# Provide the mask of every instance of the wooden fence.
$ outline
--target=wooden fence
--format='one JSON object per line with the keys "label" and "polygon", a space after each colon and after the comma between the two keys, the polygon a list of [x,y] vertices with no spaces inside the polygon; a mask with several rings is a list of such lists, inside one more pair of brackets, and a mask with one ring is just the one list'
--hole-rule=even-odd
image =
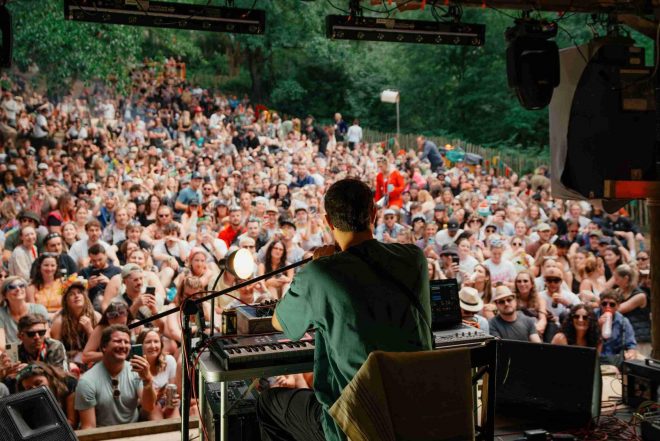
{"label": "wooden fence", "polygon": [[[531,157],[523,152],[516,154],[465,142],[459,139],[437,136],[438,137],[427,137],[439,146],[449,144],[453,146],[460,146],[464,151],[480,155],[488,166],[495,167],[497,174],[506,174],[510,172],[515,172],[519,174],[525,174],[530,173],[540,165],[549,165],[549,157],[544,155]],[[649,225],[649,214],[646,200],[633,200],[624,207],[633,221],[643,229],[647,229]],[[396,133],[385,133],[367,129],[363,129],[363,140],[370,143],[383,142],[387,145],[387,141],[395,137]],[[399,134],[399,147],[406,149],[416,149],[416,134]]]}

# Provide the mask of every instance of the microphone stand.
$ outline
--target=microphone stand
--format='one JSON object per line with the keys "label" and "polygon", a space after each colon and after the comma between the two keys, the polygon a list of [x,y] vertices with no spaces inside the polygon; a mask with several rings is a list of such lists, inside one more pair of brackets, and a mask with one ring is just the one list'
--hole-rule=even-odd
{"label": "microphone stand", "polygon": [[[189,427],[191,396],[191,379],[189,373],[189,369],[194,359],[192,351],[192,331],[190,323],[190,316],[197,314],[199,310],[199,305],[207,301],[232,292],[255,283],[269,278],[312,261],[312,257],[297,262],[283,267],[266,274],[250,279],[220,291],[200,291],[194,294],[208,294],[198,299],[185,299],[180,308],[175,308],[161,312],[150,317],[128,325],[128,329],[134,329],[175,313],[183,312],[183,327],[182,325],[184,355],[182,358],[182,367],[183,377],[182,386],[181,423],[181,441],[189,441]],[[211,327],[211,336],[215,330]],[[202,414],[199,418],[203,418]]]}

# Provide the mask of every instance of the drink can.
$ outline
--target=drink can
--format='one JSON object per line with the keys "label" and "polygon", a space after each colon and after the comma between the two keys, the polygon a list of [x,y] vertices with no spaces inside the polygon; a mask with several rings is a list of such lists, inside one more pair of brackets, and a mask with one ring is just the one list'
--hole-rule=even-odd
{"label": "drink can", "polygon": [[222,335],[233,335],[237,333],[237,318],[235,309],[227,309],[222,312]]}
{"label": "drink can", "polygon": [[165,389],[166,407],[171,408],[175,407],[174,406],[174,402],[177,392],[177,386],[174,384],[166,384]]}

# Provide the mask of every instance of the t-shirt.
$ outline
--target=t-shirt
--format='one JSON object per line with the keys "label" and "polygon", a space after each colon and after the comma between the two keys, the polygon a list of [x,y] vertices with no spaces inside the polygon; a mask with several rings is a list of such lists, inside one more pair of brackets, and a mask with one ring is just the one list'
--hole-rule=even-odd
{"label": "t-shirt", "polygon": [[[316,327],[314,367],[314,388],[316,396],[323,409],[322,422],[326,441],[346,440],[345,436],[327,412],[373,350],[400,352],[407,351],[430,350],[432,346],[430,331],[406,293],[402,292],[390,279],[399,280],[417,296],[423,308],[426,321],[430,324],[430,299],[427,263],[422,251],[414,245],[384,244],[372,239],[359,244],[344,252],[315,260],[308,264],[296,275],[289,289],[277,306],[276,315],[288,339],[299,340],[310,327]],[[375,263],[379,268],[369,265],[360,255]]]}
{"label": "t-shirt", "polygon": [[513,322],[509,322],[502,319],[499,315],[489,320],[489,325],[490,335],[506,340],[513,340],[529,342],[529,337],[534,334],[538,334],[535,326],[536,320],[523,314],[518,312],[516,320]]}
{"label": "t-shirt", "polygon": [[490,258],[483,263],[489,270],[491,274],[491,282],[495,287],[495,283],[500,282],[512,282],[515,278],[517,274],[515,267],[512,263],[506,260],[502,260],[499,264],[495,264]]}
{"label": "t-shirt", "polygon": [[[20,341],[17,336],[17,322],[14,321],[8,308],[8,306],[0,307],[0,328],[3,328],[5,332],[5,338],[7,343],[16,343]],[[28,303],[28,314],[40,314],[48,320],[49,316],[48,312],[44,306],[40,304]]]}
{"label": "t-shirt", "polygon": [[168,384],[170,379],[176,376],[176,369],[177,365],[176,361],[172,355],[167,354],[165,357],[166,364],[166,368],[153,377],[153,389],[158,390]]}
{"label": "t-shirt", "polygon": [[129,362],[125,361],[123,369],[117,377],[120,395],[117,399],[113,395],[112,379],[103,362],[97,363],[80,378],[76,391],[75,400],[75,409],[81,411],[94,407],[95,409],[97,427],[131,423],[138,421],[138,404],[142,389],[142,382],[139,376],[132,370]]}

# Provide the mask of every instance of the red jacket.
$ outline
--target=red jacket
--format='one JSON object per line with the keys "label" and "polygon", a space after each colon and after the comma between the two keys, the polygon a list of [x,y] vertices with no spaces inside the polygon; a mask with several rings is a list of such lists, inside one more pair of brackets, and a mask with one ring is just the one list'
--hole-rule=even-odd
{"label": "red jacket", "polygon": [[388,194],[387,188],[388,184],[392,184],[394,188],[389,194],[389,200],[387,203],[387,207],[394,206],[401,208],[403,204],[401,196],[405,186],[405,181],[399,172],[395,169],[390,174],[386,181],[382,172],[378,173],[376,180],[375,200],[378,201],[384,196]]}
{"label": "red jacket", "polygon": [[231,224],[227,224],[220,232],[218,235],[218,238],[223,240],[226,244],[228,249],[234,241],[238,235],[242,233],[242,227],[235,231],[232,227]]}

